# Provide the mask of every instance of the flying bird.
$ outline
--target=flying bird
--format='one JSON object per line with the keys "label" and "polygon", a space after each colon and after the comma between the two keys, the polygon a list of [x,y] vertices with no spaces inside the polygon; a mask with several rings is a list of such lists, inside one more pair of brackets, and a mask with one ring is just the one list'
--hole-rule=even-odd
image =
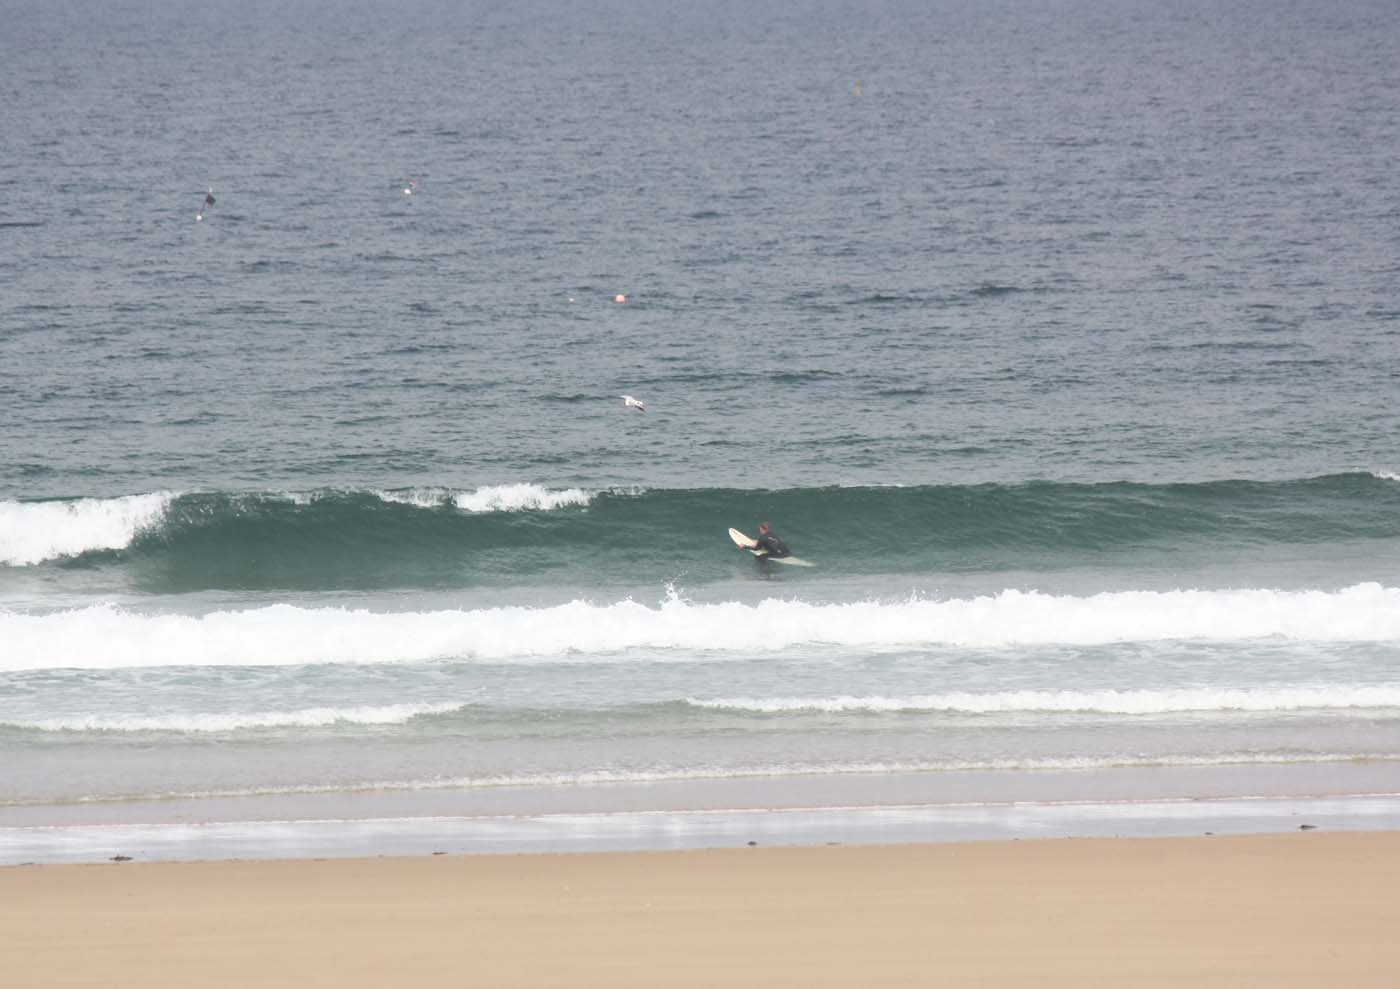
{"label": "flying bird", "polygon": [[624,406],[628,408],[635,408],[639,411],[646,412],[645,404],[643,401],[628,395],[621,395],[624,402]]}
{"label": "flying bird", "polygon": [[196,216],[196,221],[202,221],[204,212],[214,205],[215,201],[211,188],[204,199],[202,208]]}

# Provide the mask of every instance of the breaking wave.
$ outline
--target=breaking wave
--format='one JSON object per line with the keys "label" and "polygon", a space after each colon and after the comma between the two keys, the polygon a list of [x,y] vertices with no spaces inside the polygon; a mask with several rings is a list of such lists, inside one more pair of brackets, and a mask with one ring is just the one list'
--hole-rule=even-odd
{"label": "breaking wave", "polygon": [[401,612],[299,607],[285,604],[201,615],[147,614],[104,605],[46,614],[0,611],[0,670],[172,666],[261,666],[301,664],[454,661],[515,661],[533,658],[615,657],[624,662],[633,651],[748,655],[802,646],[833,646],[859,650],[947,645],[967,647],[1049,644],[1085,645],[1184,640],[1237,641],[1272,637],[1300,641],[1400,641],[1400,589],[1367,582],[1337,591],[1226,590],[1126,591],[1077,596],[1008,590],[989,596],[897,602],[812,603],[770,598],[759,603],[691,603],[674,596],[655,608],[631,600],[600,605],[580,600],[559,606]]}
{"label": "breaking wave", "polygon": [[103,499],[87,498],[74,500],[27,502],[0,501],[0,564],[24,566],[98,550],[120,549],[130,545],[138,534],[159,524],[176,495],[170,491]]}
{"label": "breaking wave", "polygon": [[472,513],[527,511],[547,511],[570,506],[587,506],[597,494],[580,488],[552,489],[528,483],[482,487],[468,491],[433,488],[375,491],[376,495],[385,502],[427,508],[454,507],[462,511]]}
{"label": "breaking wave", "polygon": [[100,567],[145,593],[182,593],[207,589],[310,589],[499,586],[532,580],[542,572],[568,582],[631,581],[642,571],[682,560],[698,580],[727,578],[735,557],[724,530],[771,518],[801,557],[848,572],[972,572],[1069,567],[1116,558],[1210,559],[1223,551],[1308,552],[1311,546],[1366,542],[1375,554],[1400,540],[1400,487],[1381,473],[1362,472],[1292,481],[1148,485],[1123,483],[800,488],[783,490],[582,488],[521,482],[460,489],[443,487],[285,492],[163,492],[106,499],[0,503],[0,567]]}

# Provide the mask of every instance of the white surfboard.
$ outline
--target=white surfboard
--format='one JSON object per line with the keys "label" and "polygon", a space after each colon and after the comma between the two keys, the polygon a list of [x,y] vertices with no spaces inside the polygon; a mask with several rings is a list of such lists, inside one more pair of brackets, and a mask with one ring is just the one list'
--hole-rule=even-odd
{"label": "white surfboard", "polygon": [[735,544],[741,548],[752,550],[756,548],[758,544],[756,539],[751,538],[738,530],[731,527],[728,531],[730,537]]}
{"label": "white surfboard", "polygon": [[780,564],[809,567],[814,565],[810,562],[793,556],[783,557],[771,557],[766,550],[758,548],[758,541],[731,527],[728,531],[733,542],[741,548],[747,549],[756,557]]}

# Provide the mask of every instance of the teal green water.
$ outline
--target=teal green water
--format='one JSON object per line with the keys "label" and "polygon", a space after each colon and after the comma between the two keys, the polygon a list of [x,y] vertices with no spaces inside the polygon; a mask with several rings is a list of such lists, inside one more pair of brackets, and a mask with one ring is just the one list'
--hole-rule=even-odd
{"label": "teal green water", "polygon": [[[777,519],[786,538],[828,578],[924,578],[934,573],[959,578],[1014,572],[1154,570],[1166,565],[1200,569],[1227,562],[1256,568],[1259,580],[1293,583],[1275,570],[1278,560],[1335,557],[1335,580],[1391,577],[1400,534],[1400,483],[1380,475],[1350,474],[1287,482],[1224,481],[1173,485],[1052,483],[793,489],[551,489],[536,485],[457,491],[443,488],[282,492],[160,494],[147,500],[12,502],[6,509],[15,527],[53,522],[52,530],[9,546],[11,566],[0,572],[0,587],[58,590],[70,584],[86,593],[182,594],[207,590],[308,591],[532,587],[579,588],[641,584],[656,587],[682,573],[691,590],[734,578],[739,565],[723,533],[731,524],[756,532],[759,520]],[[64,538],[82,536],[86,524],[95,543],[110,525],[119,546],[66,548]]]}

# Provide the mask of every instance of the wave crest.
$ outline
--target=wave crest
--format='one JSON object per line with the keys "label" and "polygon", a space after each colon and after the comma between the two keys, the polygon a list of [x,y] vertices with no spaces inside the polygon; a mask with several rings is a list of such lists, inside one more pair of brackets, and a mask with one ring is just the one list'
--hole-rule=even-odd
{"label": "wave crest", "polygon": [[475,513],[552,510],[563,507],[588,505],[594,497],[594,493],[580,488],[552,489],[531,482],[480,487],[470,491],[454,491],[443,488],[419,488],[404,490],[374,491],[375,495],[386,502],[425,508],[433,508],[451,505],[464,512]]}
{"label": "wave crest", "polygon": [[66,501],[23,502],[0,501],[0,564],[24,566],[98,550],[115,550],[127,547],[141,531],[158,524],[177,495],[172,491],[102,499],[88,498]]}

